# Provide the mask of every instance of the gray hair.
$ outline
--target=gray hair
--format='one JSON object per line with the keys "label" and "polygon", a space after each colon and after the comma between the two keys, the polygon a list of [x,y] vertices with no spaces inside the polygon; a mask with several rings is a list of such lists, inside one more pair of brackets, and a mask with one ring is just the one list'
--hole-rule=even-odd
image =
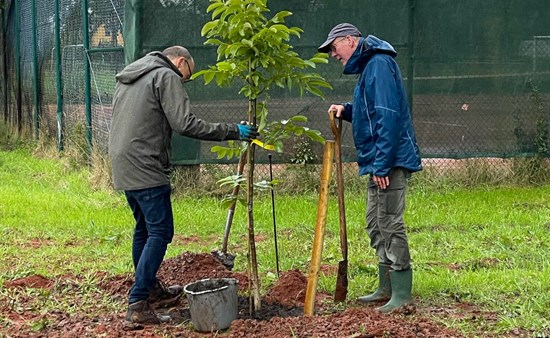
{"label": "gray hair", "polygon": [[167,57],[171,59],[179,57],[183,57],[188,60],[193,60],[192,56],[191,55],[187,49],[181,46],[171,46],[162,51],[162,54]]}

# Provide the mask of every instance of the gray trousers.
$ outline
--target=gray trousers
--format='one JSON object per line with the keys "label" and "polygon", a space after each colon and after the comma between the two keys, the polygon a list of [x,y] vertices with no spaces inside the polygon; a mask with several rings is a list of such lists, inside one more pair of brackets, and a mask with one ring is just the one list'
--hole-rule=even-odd
{"label": "gray trousers", "polygon": [[408,184],[407,179],[410,174],[407,169],[399,168],[393,168],[389,174],[390,184],[385,190],[379,189],[370,176],[367,186],[366,230],[371,242],[371,247],[375,249],[380,264],[390,265],[393,270],[406,270],[410,268],[410,254],[409,247],[404,220],[405,204],[405,197]]}

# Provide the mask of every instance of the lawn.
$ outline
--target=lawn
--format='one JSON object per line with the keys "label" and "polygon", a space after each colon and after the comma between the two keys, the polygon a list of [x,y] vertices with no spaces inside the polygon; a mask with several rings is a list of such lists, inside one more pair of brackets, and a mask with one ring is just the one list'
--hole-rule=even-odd
{"label": "lawn", "polygon": [[[436,322],[469,336],[515,336],[548,337],[550,333],[550,212],[550,186],[525,187],[485,186],[474,188],[445,188],[412,182],[408,198],[406,215],[414,272],[413,292],[418,310]],[[35,157],[28,147],[0,151],[0,243],[0,285],[25,277],[38,275],[53,279],[59,276],[73,276],[92,292],[97,292],[94,282],[98,272],[113,276],[130,274],[132,270],[130,253],[133,219],[122,194],[105,188],[94,188],[88,168],[76,168],[60,158]],[[176,236],[167,253],[167,258],[173,258],[184,252],[207,253],[221,248],[226,215],[219,198],[200,191],[178,192],[174,202]],[[317,202],[317,194],[285,195],[276,193],[277,232],[280,270],[285,271],[297,269],[307,274],[311,257]],[[364,192],[347,191],[346,198],[350,264],[349,300],[371,291],[377,282],[376,258],[364,231]],[[266,291],[277,280],[270,193],[259,193],[255,201],[255,216],[258,259],[262,288]],[[80,287],[78,293],[71,295],[82,305],[77,309],[71,302],[45,295],[39,311],[100,312],[121,305],[105,295],[103,304],[86,303],[86,288]],[[331,197],[322,260],[324,266],[337,266],[340,259],[337,200],[335,195]],[[235,271],[246,271],[247,234],[245,208],[238,205],[227,251],[237,255]],[[0,301],[10,305],[0,306],[0,337],[11,328],[14,318],[5,311],[26,311],[17,307],[18,300],[37,293],[31,290],[16,292],[9,288],[0,287]],[[321,273],[318,292],[334,293],[335,273]],[[465,316],[453,316],[429,309],[454,309],[470,307]],[[35,320],[28,324],[38,332],[49,324]]]}

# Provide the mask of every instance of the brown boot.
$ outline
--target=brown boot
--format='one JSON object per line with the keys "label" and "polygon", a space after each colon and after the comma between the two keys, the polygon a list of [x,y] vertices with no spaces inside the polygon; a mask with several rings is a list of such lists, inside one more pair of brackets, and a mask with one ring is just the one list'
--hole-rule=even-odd
{"label": "brown boot", "polygon": [[158,315],[154,312],[147,300],[143,300],[136,302],[129,305],[125,320],[126,324],[136,324],[151,325],[155,325],[170,321],[170,316],[166,316]]}
{"label": "brown boot", "polygon": [[183,293],[183,287],[179,285],[174,285],[167,287],[161,282],[157,281],[155,288],[151,291],[148,300],[151,307],[155,309],[172,306],[176,304]]}

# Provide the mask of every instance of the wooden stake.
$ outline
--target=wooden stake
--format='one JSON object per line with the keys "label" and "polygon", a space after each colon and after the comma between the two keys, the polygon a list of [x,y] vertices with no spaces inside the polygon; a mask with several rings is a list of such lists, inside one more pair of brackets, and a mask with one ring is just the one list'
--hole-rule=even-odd
{"label": "wooden stake", "polygon": [[317,220],[315,230],[311,262],[309,272],[304,309],[304,313],[307,317],[313,315],[316,292],[322,252],[328,205],[328,200],[329,186],[332,173],[334,154],[334,141],[328,140],[324,144],[323,158],[320,189],[319,194],[317,213]]}

